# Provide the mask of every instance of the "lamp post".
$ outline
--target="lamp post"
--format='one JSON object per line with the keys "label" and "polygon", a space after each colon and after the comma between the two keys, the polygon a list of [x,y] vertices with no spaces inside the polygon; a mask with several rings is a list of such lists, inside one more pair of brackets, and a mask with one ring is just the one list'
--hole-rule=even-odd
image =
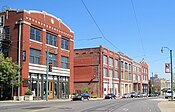
{"label": "lamp post", "polygon": [[21,17],[18,21],[19,26],[18,39],[18,68],[19,66],[18,73],[18,84],[19,82],[18,89],[18,100],[20,100],[20,90],[21,92],[20,88],[21,84],[20,86],[20,72],[21,60],[20,62],[21,56],[21,29],[22,19]]}
{"label": "lamp post", "polygon": [[173,71],[172,58],[172,50],[171,50],[167,47],[163,47],[162,46],[161,51],[163,54],[163,49],[165,48],[169,50],[170,54],[170,58],[171,70],[171,100],[173,100]]}
{"label": "lamp post", "polygon": [[48,60],[49,56],[49,52],[47,48],[46,55],[46,101],[48,101],[48,64],[49,58]]}

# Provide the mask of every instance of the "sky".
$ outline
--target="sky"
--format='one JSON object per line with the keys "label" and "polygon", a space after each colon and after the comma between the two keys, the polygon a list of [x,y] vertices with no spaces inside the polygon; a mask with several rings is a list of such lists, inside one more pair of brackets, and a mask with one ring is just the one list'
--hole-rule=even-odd
{"label": "sky", "polygon": [[[165,63],[170,63],[170,50],[175,51],[175,6],[175,0],[0,0],[0,9],[1,11],[6,8],[9,8],[25,10],[33,10],[44,11],[57,17],[61,19],[74,33],[74,48],[82,48],[97,47],[101,45],[112,50],[116,52],[121,52],[130,57],[137,62],[139,62],[144,58],[149,65],[149,76],[153,74],[158,74],[162,78],[170,79],[170,74],[165,73],[164,69]],[[175,52],[173,58],[173,68],[175,73],[175,65],[174,61],[175,57]],[[161,47],[168,47],[169,49],[165,48],[163,53],[161,53]]]}

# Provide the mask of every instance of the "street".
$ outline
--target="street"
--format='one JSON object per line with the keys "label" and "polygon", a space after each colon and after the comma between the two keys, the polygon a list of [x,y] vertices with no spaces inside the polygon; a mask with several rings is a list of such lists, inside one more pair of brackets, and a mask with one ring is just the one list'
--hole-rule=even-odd
{"label": "street", "polygon": [[101,99],[97,100],[73,101],[52,101],[44,102],[46,101],[36,102],[0,102],[0,112],[43,112],[160,112],[160,110],[158,107],[158,103],[164,99],[152,98],[130,98],[128,99],[113,99],[105,100]]}

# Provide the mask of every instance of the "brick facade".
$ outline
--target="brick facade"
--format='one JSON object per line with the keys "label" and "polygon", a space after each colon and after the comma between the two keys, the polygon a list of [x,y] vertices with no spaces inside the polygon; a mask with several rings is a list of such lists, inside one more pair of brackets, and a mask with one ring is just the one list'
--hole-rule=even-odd
{"label": "brick facade", "polygon": [[[28,88],[34,89],[33,90],[36,94],[37,99],[41,97],[44,98],[45,91],[43,94],[43,90],[45,90],[45,86],[46,62],[46,52],[48,49],[49,53],[56,55],[56,66],[54,67],[53,68],[52,72],[49,72],[50,82],[54,82],[50,84],[56,89],[50,91],[54,92],[54,94],[52,98],[58,97],[56,98],[63,97],[61,95],[65,94],[65,91],[67,91],[66,94],[71,94],[73,91],[74,86],[73,82],[73,58],[74,36],[74,32],[62,22],[59,18],[55,17],[55,16],[43,11],[39,11],[29,10],[30,11],[22,10],[15,10],[9,9],[2,12],[1,11],[0,16],[3,16],[4,20],[4,25],[0,27],[1,31],[6,26],[8,26],[10,31],[10,37],[11,45],[9,49],[8,56],[12,58],[14,62],[19,62],[18,57],[18,51],[19,45],[18,47],[19,28],[21,24],[21,44],[20,63],[22,68],[20,74],[20,96],[24,96],[25,92],[29,89]],[[35,64],[30,62],[30,49],[32,49],[40,51],[40,62],[39,64]],[[30,38],[31,27],[40,31],[41,32],[40,34],[41,40],[39,41],[34,40]],[[46,33],[48,33],[56,37],[56,46],[50,45],[46,43]],[[68,58],[68,67],[70,68],[62,68],[61,63],[62,59],[61,61],[62,56],[64,56]],[[62,46],[62,39],[64,39],[68,41],[68,49],[64,49],[60,46]],[[28,86],[24,86],[24,85],[23,81],[27,78],[30,83],[30,87]],[[23,54],[24,50],[26,53],[26,59],[27,60],[23,61]],[[62,87],[62,86],[66,84],[69,83],[68,90]],[[62,91],[58,89],[62,88],[66,90]],[[35,85],[31,85],[31,82],[36,83]],[[58,92],[60,93],[60,97],[57,93]],[[17,95],[17,91],[16,90],[15,95]],[[36,84],[37,88],[34,88]],[[39,87],[41,89],[38,91]],[[57,85],[58,86],[53,86],[53,85]],[[61,81],[63,82],[58,82]]]}
{"label": "brick facade", "polygon": [[[121,96],[125,93],[129,93],[133,91],[139,92],[148,92],[148,67],[147,63],[143,60],[139,63],[135,62],[131,58],[127,56],[122,53],[118,53],[102,46],[94,48],[75,49],[74,52],[74,78],[75,90],[73,91],[77,92],[77,91],[81,92],[82,88],[87,87],[91,90],[89,92],[91,96],[104,97],[105,94],[112,93]],[[133,71],[133,67],[137,66],[137,69],[141,71]],[[137,74],[137,78],[133,81],[133,74]],[[144,68],[145,72],[143,74],[142,70]],[[147,77],[143,80],[142,76]],[[138,74],[139,76],[139,81],[138,78]]]}

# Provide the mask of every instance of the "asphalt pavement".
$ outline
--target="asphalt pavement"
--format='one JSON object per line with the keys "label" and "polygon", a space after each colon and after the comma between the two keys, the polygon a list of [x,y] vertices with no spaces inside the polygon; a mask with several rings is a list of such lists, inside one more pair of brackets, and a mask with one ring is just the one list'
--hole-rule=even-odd
{"label": "asphalt pavement", "polygon": [[[159,98],[161,99],[157,98],[159,99],[156,99],[161,101],[158,103],[158,106],[161,112],[175,112],[175,100],[173,101],[172,101],[165,99]],[[1,101],[0,102],[5,102],[3,103],[4,105],[5,106],[6,105],[10,105],[9,104],[8,102],[13,102],[11,105],[13,105],[14,102],[21,102],[21,101],[14,101],[10,100],[12,101]],[[47,102],[44,100],[36,100],[32,101],[22,101],[23,102],[27,102],[25,103],[30,102]],[[59,102],[62,101],[70,101],[70,99],[66,99],[68,100],[49,100],[49,102],[55,101],[53,102],[57,101]],[[99,99],[98,100],[102,98],[96,98],[98,99],[90,99],[92,100],[96,100]],[[2,104],[1,106],[4,106]]]}

